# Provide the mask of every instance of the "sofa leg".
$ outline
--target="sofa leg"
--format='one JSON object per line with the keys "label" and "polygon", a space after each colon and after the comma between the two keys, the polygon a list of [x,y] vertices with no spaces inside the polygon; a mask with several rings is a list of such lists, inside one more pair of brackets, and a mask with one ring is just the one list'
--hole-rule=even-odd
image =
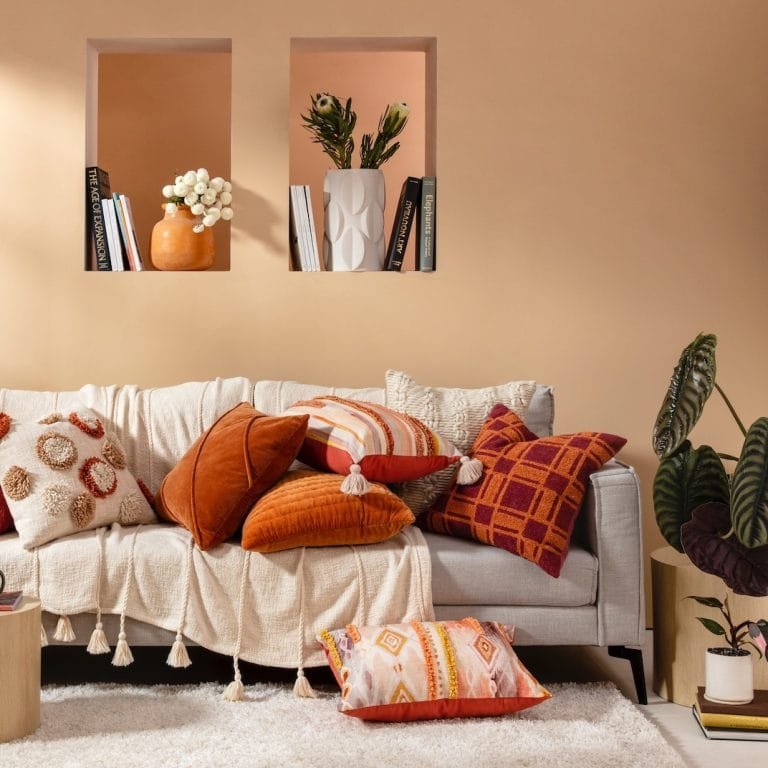
{"label": "sofa leg", "polygon": [[630,661],[638,702],[639,704],[648,705],[647,692],[645,680],[644,666],[642,654],[642,650],[638,648],[630,648],[622,645],[620,646],[608,646],[608,652],[611,657],[622,658]]}

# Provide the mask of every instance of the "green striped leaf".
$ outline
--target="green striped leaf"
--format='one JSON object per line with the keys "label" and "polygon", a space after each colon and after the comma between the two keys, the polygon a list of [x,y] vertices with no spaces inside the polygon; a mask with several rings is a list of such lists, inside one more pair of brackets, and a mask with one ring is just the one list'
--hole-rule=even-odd
{"label": "green striped leaf", "polygon": [[657,417],[653,433],[653,447],[657,455],[662,458],[672,455],[683,443],[701,415],[703,408],[715,385],[716,366],[715,351],[717,340],[714,334],[700,334],[683,351],[671,379],[669,387]]}
{"label": "green striped leaf", "polygon": [[739,541],[748,548],[754,548],[768,544],[768,417],[761,417],[754,422],[747,432],[740,458],[734,472],[732,494],[732,520],[735,533]]}
{"label": "green striped leaf", "polygon": [[712,447],[704,445],[695,450],[686,439],[678,452],[660,462],[654,481],[653,492],[654,510],[659,528],[666,541],[679,551],[683,551],[680,539],[680,526],[690,520],[693,509],[707,502],[721,502],[727,504],[729,500],[729,489],[727,476],[721,460]]}
{"label": "green striped leaf", "polygon": [[724,636],[726,633],[725,629],[717,622],[713,620],[707,618],[701,617],[696,617],[702,624],[705,628],[713,634],[720,636]]}
{"label": "green striped leaf", "polygon": [[691,596],[687,596],[683,599],[692,599],[699,603],[708,607],[717,608],[721,609],[724,607],[722,602],[718,598],[712,597]]}

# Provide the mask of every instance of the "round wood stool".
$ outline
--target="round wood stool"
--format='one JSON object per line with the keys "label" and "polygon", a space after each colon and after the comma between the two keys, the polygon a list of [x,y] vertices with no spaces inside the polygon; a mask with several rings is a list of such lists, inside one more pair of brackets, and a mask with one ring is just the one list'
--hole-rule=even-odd
{"label": "round wood stool", "polygon": [[40,723],[40,637],[41,611],[39,599],[24,597],[20,606],[14,611],[0,612],[0,743],[20,738],[36,730]]}

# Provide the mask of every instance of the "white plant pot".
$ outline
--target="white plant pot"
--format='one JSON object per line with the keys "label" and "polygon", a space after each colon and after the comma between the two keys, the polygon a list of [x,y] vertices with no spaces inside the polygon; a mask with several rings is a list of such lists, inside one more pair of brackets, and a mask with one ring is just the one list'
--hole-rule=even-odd
{"label": "white plant pot", "polygon": [[729,651],[733,653],[732,649],[718,648],[708,648],[705,657],[705,689],[704,696],[707,700],[718,703],[731,704],[745,704],[751,702],[754,696],[753,681],[753,666],[752,655],[746,651],[740,651],[738,655],[723,655],[722,651]]}
{"label": "white plant pot", "polygon": [[384,220],[385,190],[384,176],[379,169],[349,169],[327,171],[324,178],[323,193],[325,217],[324,258],[327,269],[335,271],[357,271],[382,270],[385,259]]}

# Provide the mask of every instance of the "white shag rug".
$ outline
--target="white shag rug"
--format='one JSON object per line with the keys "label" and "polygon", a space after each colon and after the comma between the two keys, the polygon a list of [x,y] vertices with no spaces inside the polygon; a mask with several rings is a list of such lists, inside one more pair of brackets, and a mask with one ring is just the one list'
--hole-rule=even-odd
{"label": "white shag rug", "polygon": [[337,713],[337,695],[324,692],[318,700],[294,698],[290,686],[259,684],[246,687],[246,701],[234,703],[221,700],[222,685],[140,687],[108,684],[44,688],[42,695],[42,725],[34,735],[0,746],[1,768],[104,768],[186,768],[218,768],[374,766],[513,766],[550,768],[557,765],[603,768],[633,767],[684,768],[684,762],[649,720],[610,683],[549,685],[553,698],[525,712],[504,717],[419,722],[402,724],[368,723]]}

